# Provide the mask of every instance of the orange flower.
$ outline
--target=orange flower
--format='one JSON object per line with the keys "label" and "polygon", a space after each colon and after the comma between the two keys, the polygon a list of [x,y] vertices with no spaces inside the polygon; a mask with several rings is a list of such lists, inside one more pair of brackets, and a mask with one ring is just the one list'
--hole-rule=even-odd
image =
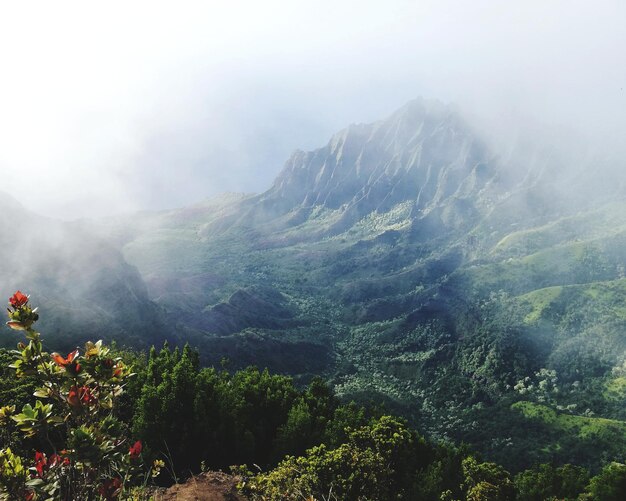
{"label": "orange flower", "polygon": [[13,296],[9,298],[9,302],[12,307],[16,309],[17,309],[27,304],[29,300],[29,297],[18,290]]}
{"label": "orange flower", "polygon": [[57,365],[65,367],[73,362],[73,360],[77,357],[79,352],[78,349],[68,354],[66,358],[62,357],[59,353],[52,353],[51,357],[52,356]]}
{"label": "orange flower", "polygon": [[77,357],[79,353],[78,349],[68,354],[66,358],[58,353],[52,353],[52,357],[54,361],[58,366],[63,367],[69,372],[75,375],[79,373],[81,369],[80,363],[74,361],[76,357]]}

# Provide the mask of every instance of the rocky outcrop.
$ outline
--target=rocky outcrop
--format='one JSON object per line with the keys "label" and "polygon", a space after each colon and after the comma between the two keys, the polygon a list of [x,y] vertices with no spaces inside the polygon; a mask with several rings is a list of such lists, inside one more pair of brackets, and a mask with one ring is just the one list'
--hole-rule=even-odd
{"label": "rocky outcrop", "polygon": [[374,210],[383,211],[409,199],[414,202],[416,211],[425,211],[451,198],[471,200],[493,180],[495,174],[490,153],[456,111],[440,103],[418,99],[409,103],[385,120],[369,124],[352,125],[336,134],[325,147],[309,152],[297,151],[289,159],[270,190],[259,198],[266,204],[277,204],[292,208],[322,205],[328,208],[357,207],[363,215]]}

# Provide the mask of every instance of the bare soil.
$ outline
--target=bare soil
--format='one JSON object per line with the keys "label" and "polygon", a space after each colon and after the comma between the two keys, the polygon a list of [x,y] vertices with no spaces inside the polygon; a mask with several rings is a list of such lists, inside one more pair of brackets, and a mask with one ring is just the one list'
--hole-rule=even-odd
{"label": "bare soil", "polygon": [[247,501],[247,499],[238,492],[236,486],[237,486],[238,478],[222,472],[215,472],[211,471],[200,474],[189,479],[185,482],[159,491],[155,493],[155,501],[171,501],[175,500],[182,501]]}

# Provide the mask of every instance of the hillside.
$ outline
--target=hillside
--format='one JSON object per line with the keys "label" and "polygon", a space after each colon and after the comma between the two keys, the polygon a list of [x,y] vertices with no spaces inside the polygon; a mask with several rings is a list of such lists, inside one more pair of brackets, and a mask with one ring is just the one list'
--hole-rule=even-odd
{"label": "hillside", "polygon": [[[574,457],[581,464],[596,466],[606,453],[592,446],[595,435],[572,433],[564,444],[553,429],[584,419],[588,429],[623,426],[625,329],[624,284],[626,209],[621,179],[608,184],[594,168],[568,168],[552,151],[520,149],[505,156],[495,153],[453,107],[417,99],[380,122],[353,125],[334,135],[326,146],[310,152],[297,151],[291,156],[269,190],[257,195],[227,195],[176,210],[60,227],[62,249],[82,249],[60,257],[53,247],[44,253],[60,260],[45,284],[26,277],[30,289],[84,301],[108,296],[100,329],[113,327],[110,336],[136,345],[168,340],[199,346],[205,364],[239,368],[254,364],[294,376],[301,383],[320,373],[331,381],[341,398],[380,402],[406,416],[430,438],[467,442],[508,467],[518,469],[538,460],[564,462]],[[557,416],[546,424],[538,423],[533,405],[547,406]],[[141,323],[145,311],[159,324]],[[34,219],[31,234],[36,235],[43,223]],[[621,459],[621,449],[610,453],[610,459]],[[120,306],[127,312],[119,326]],[[63,314],[63,327],[73,323]],[[74,274],[66,274],[70,262]]]}
{"label": "hillside", "polygon": [[[88,225],[80,222],[65,223],[31,213],[7,194],[0,194],[0,210],[7,215],[1,222],[0,269],[0,280],[7,290],[25,288],[32,292],[34,300],[42,303],[42,313],[45,320],[41,325],[59,348],[69,350],[90,338],[96,337],[144,347],[154,340],[164,339],[167,329],[162,310],[149,298],[146,285],[135,267],[128,263],[114,244],[97,236]],[[13,346],[14,338],[3,337],[2,346]],[[145,332],[150,332],[152,340],[145,339]]]}

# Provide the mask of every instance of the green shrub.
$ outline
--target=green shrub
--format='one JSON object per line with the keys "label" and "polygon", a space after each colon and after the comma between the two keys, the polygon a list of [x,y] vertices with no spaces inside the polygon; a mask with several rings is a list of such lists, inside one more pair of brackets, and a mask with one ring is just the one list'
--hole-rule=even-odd
{"label": "green shrub", "polygon": [[348,432],[347,442],[335,448],[320,445],[311,449],[302,457],[288,457],[272,471],[250,477],[243,488],[253,499],[274,500],[318,499],[357,500],[410,499],[415,491],[418,472],[432,461],[433,451],[420,437],[402,422],[390,416],[383,416],[370,424]]}
{"label": "green shrub", "polygon": [[132,487],[143,479],[142,444],[138,441],[132,443],[125,427],[114,415],[117,400],[132,373],[120,358],[114,358],[107,347],[100,341],[96,343],[88,342],[83,351],[77,349],[66,356],[44,352],[41,337],[32,327],[38,319],[37,309],[32,309],[27,296],[18,291],[9,300],[10,305],[8,327],[25,333],[27,344],[21,341],[13,352],[14,360],[11,366],[18,378],[30,377],[37,382],[34,405],[27,403],[19,413],[9,406],[2,407],[2,419],[11,418],[24,436],[36,439],[36,443],[47,445],[36,451],[32,460],[19,459],[8,447],[0,452],[0,492],[12,499],[48,499],[61,500],[125,498]]}

